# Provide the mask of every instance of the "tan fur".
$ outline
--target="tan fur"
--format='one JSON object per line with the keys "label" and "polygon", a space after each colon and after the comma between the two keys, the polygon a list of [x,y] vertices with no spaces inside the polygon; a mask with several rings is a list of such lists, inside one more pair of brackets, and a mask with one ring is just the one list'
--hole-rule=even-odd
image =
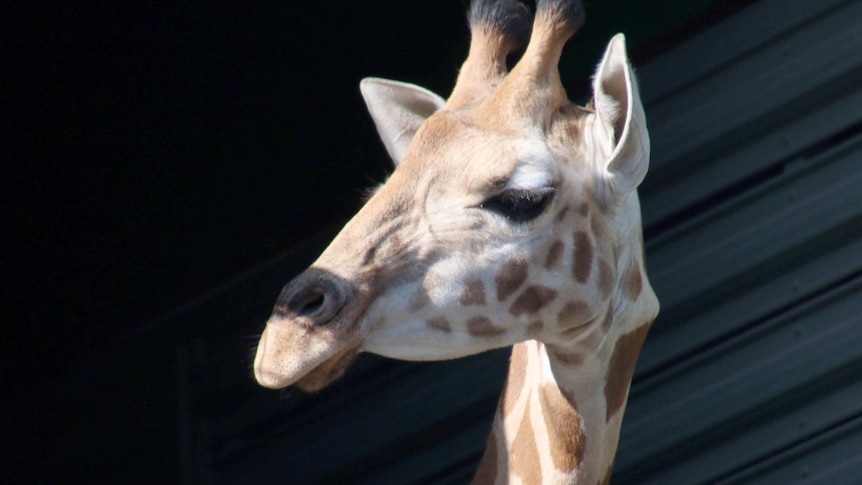
{"label": "tan fur", "polygon": [[576,405],[566,398],[557,386],[546,384],[540,388],[539,396],[543,411],[546,427],[550,435],[550,450],[553,461],[557,469],[566,473],[572,472],[578,469],[583,459],[587,444],[582,422]]}
{"label": "tan fur", "polygon": [[625,402],[636,360],[650,326],[649,322],[624,335],[617,342],[607,372],[605,388],[605,398],[607,405],[607,416],[608,420],[621,409]]}

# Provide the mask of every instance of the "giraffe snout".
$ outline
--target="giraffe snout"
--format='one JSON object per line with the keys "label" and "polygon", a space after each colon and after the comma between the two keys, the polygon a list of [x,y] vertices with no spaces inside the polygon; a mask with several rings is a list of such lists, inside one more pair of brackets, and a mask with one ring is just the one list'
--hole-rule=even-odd
{"label": "giraffe snout", "polygon": [[296,278],[283,289],[277,301],[272,315],[282,318],[296,320],[303,319],[308,325],[321,326],[330,323],[341,311],[347,303],[349,291],[345,284],[335,277],[324,272],[311,269]]}

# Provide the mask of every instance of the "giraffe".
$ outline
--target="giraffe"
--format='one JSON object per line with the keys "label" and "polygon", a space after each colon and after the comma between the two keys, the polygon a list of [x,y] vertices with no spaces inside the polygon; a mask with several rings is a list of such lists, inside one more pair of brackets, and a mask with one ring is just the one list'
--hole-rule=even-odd
{"label": "giraffe", "polygon": [[[314,393],[341,376],[360,351],[403,360],[437,360],[457,358],[512,345],[509,371],[474,483],[609,483],[622,418],[637,355],[660,306],[647,278],[637,189],[649,164],[649,139],[644,113],[622,33],[612,38],[593,78],[593,100],[584,108],[568,101],[557,67],[564,46],[585,20],[579,0],[537,0],[535,14],[517,0],[473,0],[468,13],[471,35],[469,52],[448,100],[416,85],[374,78],[364,79],[359,86],[375,125],[397,168],[308,269],[283,288],[261,336],[254,362],[254,376],[265,388],[295,387]],[[506,58],[527,41],[526,49],[509,72]]]}

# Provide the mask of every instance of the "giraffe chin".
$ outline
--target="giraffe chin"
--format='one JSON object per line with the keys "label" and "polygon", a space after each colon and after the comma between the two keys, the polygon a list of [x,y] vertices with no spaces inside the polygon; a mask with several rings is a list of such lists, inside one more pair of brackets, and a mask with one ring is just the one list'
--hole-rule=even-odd
{"label": "giraffe chin", "polygon": [[312,370],[307,374],[295,382],[295,386],[301,390],[308,393],[317,392],[325,388],[333,382],[343,376],[349,367],[358,355],[360,351],[361,345],[348,348],[331,357]]}

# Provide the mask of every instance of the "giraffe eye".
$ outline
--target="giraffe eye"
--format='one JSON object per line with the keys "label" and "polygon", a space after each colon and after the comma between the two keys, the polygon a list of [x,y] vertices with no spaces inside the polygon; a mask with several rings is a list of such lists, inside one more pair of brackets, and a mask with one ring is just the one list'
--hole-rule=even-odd
{"label": "giraffe eye", "polygon": [[513,222],[520,223],[531,221],[543,213],[553,198],[555,192],[553,188],[547,187],[533,190],[521,189],[509,189],[491,197],[481,204],[481,208],[500,214],[508,220]]}

